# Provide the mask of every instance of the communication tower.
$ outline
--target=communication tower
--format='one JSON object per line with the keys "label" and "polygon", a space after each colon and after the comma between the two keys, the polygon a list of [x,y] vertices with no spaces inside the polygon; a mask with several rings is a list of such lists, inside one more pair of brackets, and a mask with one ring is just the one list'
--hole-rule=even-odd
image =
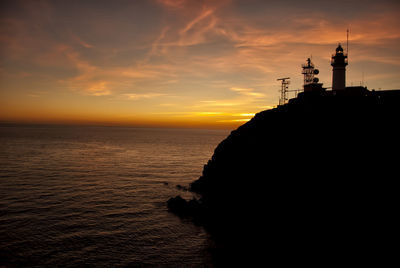
{"label": "communication tower", "polygon": [[319,74],[319,70],[315,68],[313,63],[312,63],[310,58],[308,58],[306,64],[302,64],[302,73],[304,76],[304,85],[310,84],[313,83],[318,83],[319,81],[319,79],[314,76],[318,74]]}
{"label": "communication tower", "polygon": [[283,105],[287,102],[288,98],[288,97],[287,93],[289,92],[288,87],[288,86],[290,83],[290,81],[287,81],[291,78],[287,77],[285,78],[281,78],[276,80],[279,81],[281,81],[281,86],[280,93],[281,93],[279,101],[279,106],[282,105]]}
{"label": "communication tower", "polygon": [[306,62],[306,64],[302,64],[302,73],[304,77],[304,82],[303,89],[304,87],[304,92],[319,91],[323,90],[322,85],[323,84],[319,83],[319,79],[315,76],[319,74],[319,70],[315,68],[315,67],[310,58],[308,58]]}

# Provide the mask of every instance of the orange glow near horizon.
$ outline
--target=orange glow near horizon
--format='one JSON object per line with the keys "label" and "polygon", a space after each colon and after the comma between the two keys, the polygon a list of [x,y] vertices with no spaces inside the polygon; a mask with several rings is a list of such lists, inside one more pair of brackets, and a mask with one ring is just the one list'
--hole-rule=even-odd
{"label": "orange glow near horizon", "polygon": [[[4,1],[1,5],[0,28],[2,32],[0,39],[0,122],[62,123],[176,127],[235,128],[247,121],[258,112],[276,106],[279,97],[277,77],[291,77],[290,89],[302,88],[301,65],[310,55],[320,72],[319,79],[327,87],[331,86],[330,56],[339,42],[346,43],[346,29],[350,27],[349,65],[347,69],[347,85],[365,84],[370,89],[400,89],[400,35],[399,2],[386,0],[375,3],[371,1],[346,1],[346,9],[321,2],[306,1],[309,5],[287,0],[272,4],[267,1],[251,0],[196,1],[184,0],[114,1],[81,1],[74,3],[46,1]],[[305,7],[313,5],[312,13]]]}

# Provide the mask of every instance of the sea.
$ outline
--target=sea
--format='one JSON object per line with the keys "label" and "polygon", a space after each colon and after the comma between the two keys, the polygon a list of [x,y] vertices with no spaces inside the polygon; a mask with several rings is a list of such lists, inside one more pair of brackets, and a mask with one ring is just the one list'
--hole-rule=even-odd
{"label": "sea", "polygon": [[186,190],[189,184],[200,176],[204,164],[211,158],[214,149],[230,132],[225,130],[180,129],[89,126],[23,125],[1,124],[0,129],[0,267],[211,267],[213,262],[210,250],[213,240],[202,227],[194,225],[190,220],[182,219],[169,212],[166,205],[168,198],[178,195],[191,199],[193,194]]}

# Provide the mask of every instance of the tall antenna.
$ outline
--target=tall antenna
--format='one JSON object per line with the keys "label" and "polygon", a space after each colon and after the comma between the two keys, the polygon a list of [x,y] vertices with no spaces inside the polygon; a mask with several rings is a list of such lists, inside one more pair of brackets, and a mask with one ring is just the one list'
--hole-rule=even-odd
{"label": "tall antenna", "polygon": [[364,87],[365,82],[364,79],[364,70],[362,73],[362,86]]}
{"label": "tall antenna", "polygon": [[349,28],[347,28],[347,43],[346,48],[347,56],[348,58],[349,50]]}

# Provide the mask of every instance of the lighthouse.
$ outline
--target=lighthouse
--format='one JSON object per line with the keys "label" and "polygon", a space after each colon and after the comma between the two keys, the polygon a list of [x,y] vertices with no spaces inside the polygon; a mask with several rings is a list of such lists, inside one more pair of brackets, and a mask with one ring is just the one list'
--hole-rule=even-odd
{"label": "lighthouse", "polygon": [[342,46],[341,47],[340,42],[338,46],[336,49],[336,53],[332,55],[331,61],[331,65],[333,68],[332,85],[332,89],[333,91],[338,90],[345,90],[346,86],[345,77],[346,69],[346,65],[348,65],[347,56],[348,55],[344,54]]}

